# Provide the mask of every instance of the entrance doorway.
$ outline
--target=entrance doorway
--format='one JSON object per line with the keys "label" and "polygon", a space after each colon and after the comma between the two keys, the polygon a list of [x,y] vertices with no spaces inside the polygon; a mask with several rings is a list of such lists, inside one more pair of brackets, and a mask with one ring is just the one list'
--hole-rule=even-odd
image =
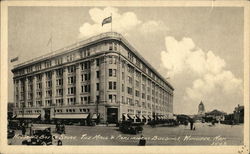
{"label": "entrance doorway", "polygon": [[44,114],[45,122],[46,123],[50,123],[50,115],[51,117],[50,113],[50,109],[44,109],[45,115]]}
{"label": "entrance doorway", "polygon": [[107,119],[108,123],[111,123],[116,124],[118,121],[118,108],[107,108]]}

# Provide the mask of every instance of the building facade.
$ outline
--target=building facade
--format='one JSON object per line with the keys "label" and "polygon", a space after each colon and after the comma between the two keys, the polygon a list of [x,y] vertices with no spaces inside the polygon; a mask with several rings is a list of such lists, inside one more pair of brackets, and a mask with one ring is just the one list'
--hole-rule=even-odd
{"label": "building facade", "polygon": [[58,118],[73,119],[90,117],[94,118],[98,117],[101,122],[108,121],[112,123],[129,118],[134,119],[151,119],[157,116],[163,118],[173,114],[173,93],[174,89],[121,35],[115,32],[108,32],[90,38],[54,52],[17,65],[12,69],[14,86],[14,102],[15,109],[14,111],[18,118],[37,118],[38,116],[43,120],[49,120]]}

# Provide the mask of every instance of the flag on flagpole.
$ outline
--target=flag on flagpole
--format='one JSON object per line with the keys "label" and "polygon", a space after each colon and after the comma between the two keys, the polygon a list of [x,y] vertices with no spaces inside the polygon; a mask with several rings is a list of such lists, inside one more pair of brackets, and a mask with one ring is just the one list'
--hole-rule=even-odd
{"label": "flag on flagpole", "polygon": [[16,57],[10,60],[11,64],[13,62],[18,61],[18,57]]}
{"label": "flag on flagpole", "polygon": [[105,24],[112,23],[112,16],[105,18],[102,22],[102,26]]}

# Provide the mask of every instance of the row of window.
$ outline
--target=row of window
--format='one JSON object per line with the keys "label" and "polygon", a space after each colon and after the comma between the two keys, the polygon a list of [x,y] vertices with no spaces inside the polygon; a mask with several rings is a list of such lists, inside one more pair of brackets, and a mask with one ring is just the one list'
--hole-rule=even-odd
{"label": "row of window", "polygon": [[[92,74],[88,73],[86,73],[81,75],[81,79],[82,83],[85,79],[85,81],[90,80],[91,77],[89,76]],[[76,78],[75,76],[71,76],[69,77],[68,78],[68,84],[75,84],[76,82]],[[116,76],[116,69],[109,69],[109,76]],[[56,85],[59,86],[63,85],[63,80],[61,77],[60,79],[56,79]],[[52,82],[53,81],[50,80],[46,81],[46,87],[44,88],[51,88],[52,86]],[[133,84],[133,78],[129,76],[128,77],[128,83]],[[42,84],[41,82],[37,82],[37,88],[40,89],[42,88]],[[23,82],[23,84],[21,84],[21,87],[20,92],[24,92],[25,87]],[[137,80],[135,80],[136,84],[135,84],[138,89],[140,86],[140,82]],[[32,82],[30,82],[28,88],[29,86],[28,91],[32,91]],[[152,90],[152,94],[158,96],[158,92],[153,90]],[[96,73],[97,78],[101,77],[100,76],[100,72],[98,70]],[[142,90],[145,91],[146,89],[146,88],[145,84],[142,84]],[[114,85],[115,88],[111,88],[111,83],[109,83],[110,87],[109,89],[116,89],[116,84],[115,82]],[[147,92],[150,93],[150,87],[147,87]],[[162,91],[159,91],[160,96],[164,95],[162,93],[161,95]],[[155,89],[154,88],[155,86],[153,84],[152,89]],[[150,83],[152,82],[149,79]],[[17,88],[18,90],[18,87]]]}
{"label": "row of window", "polygon": [[[89,113],[90,111],[90,109],[86,108],[81,108],[79,109],[65,109],[66,112],[71,112],[69,113],[76,112],[78,110],[80,111],[78,112],[82,112]],[[55,112],[57,113],[61,113],[64,111],[61,109],[55,109]]]}
{"label": "row of window", "polygon": [[[156,109],[162,111],[167,110],[171,107],[168,105],[163,107],[163,106],[156,105],[149,103],[143,102],[139,102],[139,100],[135,100],[135,102],[134,103],[132,98],[127,98],[127,101],[124,101],[124,96],[122,96],[122,104],[129,104],[131,106],[135,106],[151,109]],[[108,95],[108,102],[111,103],[117,103],[117,99],[116,95],[110,95],[112,94]],[[81,104],[91,103],[90,102],[90,96],[84,96],[86,97],[81,97]],[[68,98],[67,101],[68,104],[71,105],[75,104],[76,100],[75,97],[71,97],[73,98]],[[56,106],[63,106],[63,99],[56,99]],[[52,100],[45,100],[45,106],[51,106],[52,102]],[[37,107],[42,106],[42,101],[37,101]],[[32,102],[28,102],[31,103],[26,107],[32,107],[33,105],[33,103]],[[97,96],[96,101],[98,104],[99,100],[99,96]]]}
{"label": "row of window", "polygon": [[[83,81],[90,80],[90,74],[85,74],[81,76],[82,78],[81,80]],[[116,69],[109,69],[109,76],[111,76],[116,77]],[[75,83],[75,77],[69,77],[68,80],[68,84],[72,84]],[[75,66],[68,66],[68,71],[70,72],[74,72],[75,70]],[[62,69],[58,69],[57,71],[56,69],[56,74],[58,75],[62,75],[63,70]],[[46,72],[46,77],[47,79],[51,79],[51,72]],[[128,82],[131,84],[133,84],[133,78],[129,76],[128,77]],[[85,62],[83,66],[86,68],[88,68],[90,66],[89,62]],[[46,87],[49,88],[51,87],[51,81],[47,81]],[[62,79],[61,78],[58,82],[57,80],[57,85],[62,85],[63,83]],[[100,73],[98,70],[96,73],[96,77],[98,78],[100,77]],[[146,78],[143,74],[142,79],[145,83],[146,82]],[[132,73],[134,69],[133,70],[132,66],[128,65],[129,70],[131,69]],[[139,88],[139,81],[135,80],[137,88],[138,86]],[[137,76],[140,76],[140,73],[137,71],[135,71]],[[124,72],[122,72],[122,77],[124,80]],[[40,79],[41,75],[38,75],[38,82]],[[97,59],[97,65],[99,65],[99,59]],[[151,80],[148,79],[149,84],[151,84]],[[41,88],[41,84],[40,85],[39,83],[38,88]],[[144,86],[145,88],[145,85]]]}
{"label": "row of window", "polygon": [[[40,115],[41,111],[42,110],[27,110],[25,112],[29,114],[33,113],[33,111],[36,113],[39,113]],[[19,114],[22,114],[23,112],[23,111],[19,111]]]}
{"label": "row of window", "polygon": [[[142,63],[144,62],[141,62],[141,60],[135,57],[137,56],[133,55],[135,54],[129,51],[127,51],[127,55],[128,59],[138,67],[145,73],[147,74],[162,85],[163,87],[167,87],[166,83],[161,79],[153,72],[152,73],[151,69],[147,68],[147,66]],[[131,73],[133,73],[134,70],[130,67],[128,67],[128,71]],[[136,59],[135,61],[134,63],[134,59]]]}
{"label": "row of window", "polygon": [[[142,70],[154,79],[161,82],[161,86],[164,83],[160,78],[148,68],[143,64],[140,59],[136,58],[136,56],[130,51],[128,51],[128,59],[132,62],[134,63],[134,59],[136,59],[135,61],[135,65],[142,69]],[[75,59],[75,53],[69,53],[66,57],[67,62],[74,61]],[[57,65],[62,64],[63,60],[63,57],[57,57],[55,60],[55,64]],[[117,50],[117,43],[110,43],[109,48],[109,50]],[[90,67],[90,62],[86,62],[82,63],[82,69],[89,69]],[[51,61],[52,60],[48,60],[44,62],[45,68],[51,67],[52,66]],[[109,62],[112,63],[116,63],[117,58],[113,56],[108,57],[110,58]],[[41,69],[41,63],[37,64],[35,66],[36,71]],[[84,56],[88,56],[90,55],[88,51],[89,51],[89,49],[85,49],[83,52],[87,54]],[[32,66],[30,66],[26,68],[28,73],[32,71]],[[96,65],[99,66],[100,62],[100,58],[96,59]],[[75,68],[73,67],[71,68],[70,66],[69,71],[70,72],[74,72],[75,70]],[[19,74],[23,74],[25,72],[23,68],[22,70],[19,71]],[[134,70],[132,69],[131,69],[132,72]],[[164,86],[166,87],[166,83]],[[129,71],[130,72],[130,68]]]}
{"label": "row of window", "polygon": [[[81,86],[81,93],[83,93],[90,92],[91,86],[90,84],[86,84],[88,85]],[[76,87],[69,87],[68,90],[68,94],[71,95],[75,95],[76,93]],[[109,89],[112,90],[116,90],[116,82],[109,82]],[[150,95],[147,95],[147,100],[149,100],[150,101],[152,97],[152,101],[158,103],[158,99],[154,97],[155,95],[151,97]],[[63,89],[56,89],[56,96],[63,96]],[[52,97],[52,90],[46,90],[46,94],[45,97]],[[129,87],[127,87],[127,93],[131,95],[133,95],[133,88]],[[39,91],[37,93],[36,91],[37,98],[41,98],[42,97],[42,93],[43,92]],[[28,99],[32,99],[33,98],[33,94],[34,93],[30,92],[28,94]],[[135,95],[136,97],[140,97],[140,91],[136,90],[135,91]],[[145,93],[141,93],[141,97],[142,99],[146,99],[146,95]],[[96,83],[96,90],[99,91],[99,83]],[[168,100],[171,98],[168,96],[166,96],[166,99]],[[124,90],[124,86],[122,83],[122,91]],[[160,98],[159,100],[162,98],[160,97],[158,98]]]}

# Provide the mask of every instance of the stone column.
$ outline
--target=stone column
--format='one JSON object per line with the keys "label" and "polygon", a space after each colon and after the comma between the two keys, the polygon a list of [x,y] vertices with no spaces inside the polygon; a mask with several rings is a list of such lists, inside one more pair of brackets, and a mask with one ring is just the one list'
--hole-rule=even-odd
{"label": "stone column", "polygon": [[25,94],[25,100],[24,98],[25,104],[26,109],[28,106],[28,79],[26,76],[25,81],[25,89],[24,94],[25,92],[24,96]]}
{"label": "stone column", "polygon": [[54,69],[52,72],[52,104],[55,105],[56,103],[56,98],[55,100],[56,94],[56,72]]}
{"label": "stone column", "polygon": [[91,87],[90,92],[90,102],[92,103],[96,103],[96,64],[95,60],[91,60],[90,63],[91,68],[90,66],[91,77],[90,82]]}
{"label": "stone column", "polygon": [[21,108],[21,80],[19,78],[18,83],[18,106],[20,110]]}
{"label": "stone column", "polygon": [[14,95],[14,108],[17,108],[18,107],[17,102],[18,104],[17,100],[18,101],[16,96],[17,92],[16,85],[17,87],[17,85],[16,81],[18,80],[13,80],[14,89],[13,93],[14,93],[13,97]]}
{"label": "stone column", "polygon": [[[154,109],[153,109],[152,96],[151,98],[152,94],[152,81],[150,78],[149,87],[150,89],[149,94],[150,100],[149,100],[151,107],[151,115],[153,116]],[[147,81],[148,83],[148,80]]]}
{"label": "stone column", "polygon": [[[140,107],[141,115],[142,115],[143,110],[142,99],[142,74],[140,71],[140,74],[139,85],[140,83],[139,88],[139,93],[140,91],[139,98]],[[142,117],[143,116],[141,116],[141,117]],[[142,120],[142,119],[141,118],[141,120]]]}
{"label": "stone column", "polygon": [[[133,110],[134,108],[134,115],[138,114],[136,112],[136,108],[137,110],[138,106],[135,106],[135,102],[136,98],[135,100],[136,96],[135,98],[136,90],[135,91],[136,87],[136,70],[134,66],[133,69],[134,71],[132,72],[134,72],[132,77],[133,81],[132,86],[133,91],[132,96],[132,100],[134,105]],[[134,122],[136,122],[136,118],[135,117]]]}
{"label": "stone column", "polygon": [[148,107],[147,96],[147,77],[145,75],[145,85],[144,83],[145,87],[145,99],[146,111],[147,115],[149,115],[148,112],[150,112],[150,111]]}
{"label": "stone column", "polygon": [[74,103],[79,104],[80,104],[80,98],[81,84],[81,69],[80,64],[76,64],[76,84],[75,82],[76,88],[76,102]]}
{"label": "stone column", "polygon": [[46,79],[45,73],[42,73],[42,106],[45,107],[45,100],[46,86],[46,81],[45,77]]}
{"label": "stone column", "polygon": [[64,67],[63,70],[63,105],[67,105],[68,104],[67,100],[68,90],[68,71],[67,67]]}
{"label": "stone column", "polygon": [[118,115],[118,120],[119,122],[122,118],[122,65],[121,67],[122,63],[121,61],[120,54],[117,59],[117,73],[116,71],[117,75],[117,101],[119,101],[118,104],[119,102]]}
{"label": "stone column", "polygon": [[37,78],[34,74],[33,78],[32,83],[33,81],[33,93],[32,91],[33,95],[33,106],[36,107],[37,106],[36,103],[36,96],[37,98],[36,93],[36,88]]}
{"label": "stone column", "polygon": [[[127,100],[127,84],[128,86],[127,77],[128,79],[127,74],[127,63],[128,62],[124,61],[124,97],[125,105],[124,106],[127,110],[128,105],[126,104],[128,103]],[[125,114],[126,114],[129,112],[126,110]],[[123,114],[123,110],[122,113],[120,114]]]}
{"label": "stone column", "polygon": [[105,100],[105,90],[106,92],[105,86],[106,82],[105,84],[105,73],[106,75],[105,71],[105,67],[106,63],[105,56],[103,56],[100,61],[100,66],[99,64],[100,72],[99,85],[99,89],[100,103],[103,103]]}

